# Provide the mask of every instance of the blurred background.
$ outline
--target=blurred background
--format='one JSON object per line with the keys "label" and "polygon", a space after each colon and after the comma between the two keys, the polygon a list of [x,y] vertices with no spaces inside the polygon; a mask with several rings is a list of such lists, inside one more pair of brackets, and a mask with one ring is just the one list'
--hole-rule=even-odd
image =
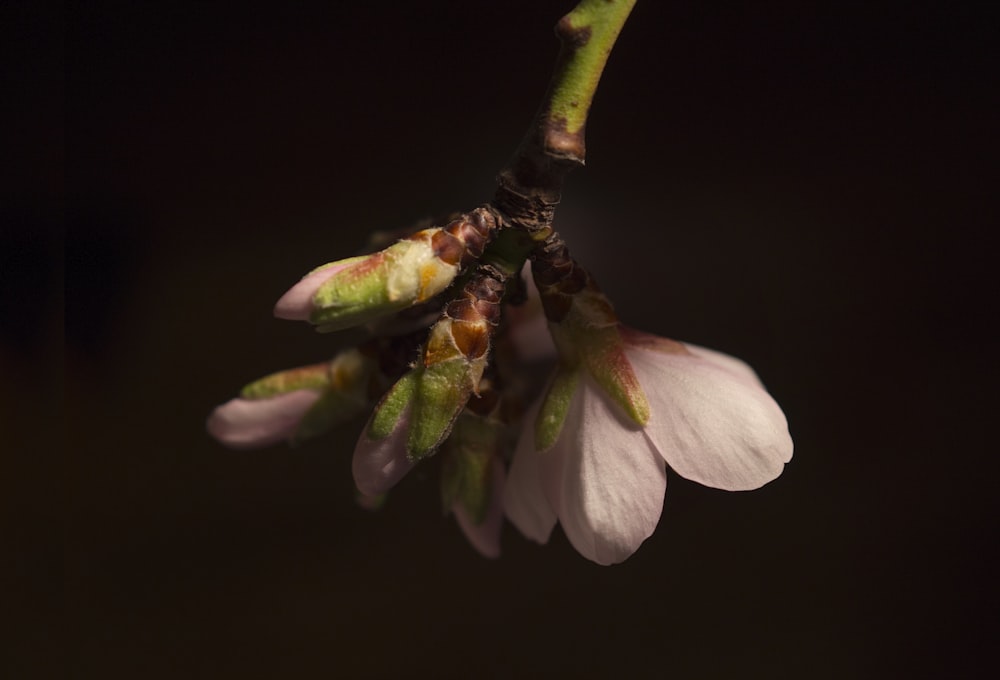
{"label": "blurred background", "polygon": [[[274,301],[308,269],[361,248],[370,232],[482,204],[540,102],[558,47],[551,28],[572,2],[341,3],[89,2],[12,23],[28,58],[26,122],[49,132],[8,184],[3,268],[19,283],[5,302],[4,369],[10,377],[4,415],[33,432],[25,444],[7,449],[13,602],[26,606],[15,627],[7,677],[47,677],[65,663],[78,678],[541,677],[811,678],[980,677],[996,641],[995,543],[997,454],[985,427],[995,417],[994,286],[986,229],[996,227],[996,86],[986,60],[996,49],[995,26],[970,3],[706,3],[640,1],[610,59],[588,123],[588,166],[570,175],[556,224],[630,326],[726,351],[751,362],[785,411],[797,450],[781,478],[753,494],[711,491],[671,474],[660,528],[629,561],[604,569],[577,555],[557,528],[549,546],[537,547],[506,526],[501,560],[482,559],[440,511],[436,476],[417,470],[376,514],[355,506],[349,461],[361,421],[294,450],[228,451],[204,434],[205,417],[247,382],[272,371],[325,359],[346,341],[270,317]],[[65,392],[39,387],[60,374],[63,360],[38,362],[62,325],[43,313],[59,305],[65,252]],[[61,407],[66,421],[65,459],[55,455],[49,410]],[[65,56],[64,90],[46,90],[43,78],[59,73]],[[27,469],[44,475],[37,485],[15,481]]]}

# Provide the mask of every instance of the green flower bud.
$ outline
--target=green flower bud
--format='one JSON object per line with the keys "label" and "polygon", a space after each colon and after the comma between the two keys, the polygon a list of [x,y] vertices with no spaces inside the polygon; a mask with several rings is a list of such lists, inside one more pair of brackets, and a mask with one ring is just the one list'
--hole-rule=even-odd
{"label": "green flower bud", "polygon": [[463,265],[481,255],[496,226],[495,220],[487,210],[480,208],[455,220],[444,228],[424,229],[374,254],[330,263],[314,270],[286,293],[275,306],[275,315],[280,318],[311,321],[322,331],[332,331],[355,326],[428,300],[442,292],[451,285]]}
{"label": "green flower bud", "polygon": [[215,409],[208,421],[208,430],[222,443],[235,448],[256,448],[286,440],[294,444],[323,433],[361,413],[368,405],[368,384],[375,367],[373,362],[355,348],[343,352],[331,361],[274,373],[244,387],[240,396]]}

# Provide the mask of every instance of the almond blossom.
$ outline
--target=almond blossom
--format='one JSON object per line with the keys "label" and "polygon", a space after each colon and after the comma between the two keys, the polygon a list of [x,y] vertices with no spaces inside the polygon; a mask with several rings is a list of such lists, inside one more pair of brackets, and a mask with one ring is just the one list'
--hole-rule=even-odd
{"label": "almond blossom", "polygon": [[[746,364],[724,354],[623,328],[619,328],[625,347],[624,352],[648,398],[651,415],[644,426],[633,422],[586,368],[577,368],[568,379],[573,382],[568,409],[555,442],[546,450],[537,450],[535,428],[526,425],[522,430],[505,491],[505,513],[525,536],[546,544],[557,519],[576,550],[598,564],[615,564],[627,558],[652,534],[660,518],[666,486],[666,464],[683,477],[711,487],[733,491],[755,489],[776,478],[792,456],[792,443],[783,413]],[[538,416],[540,401],[528,416],[529,425]]]}

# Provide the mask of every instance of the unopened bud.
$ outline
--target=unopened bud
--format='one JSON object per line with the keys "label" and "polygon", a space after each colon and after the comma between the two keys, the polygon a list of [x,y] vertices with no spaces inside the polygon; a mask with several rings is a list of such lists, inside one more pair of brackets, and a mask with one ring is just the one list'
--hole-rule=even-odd
{"label": "unopened bud", "polygon": [[274,373],[246,386],[239,397],[217,407],[208,420],[207,427],[210,433],[222,443],[234,448],[257,448],[286,440],[293,444],[323,433],[359,414],[368,404],[367,386],[374,364],[355,348],[343,352],[331,361]]}
{"label": "unopened bud", "polygon": [[393,386],[376,408],[356,448],[354,462],[355,480],[360,490],[369,494],[384,491],[405,473],[394,476],[404,460],[410,465],[435,453],[451,431],[456,419],[478,388],[487,364],[492,335],[499,320],[499,307],[505,275],[487,265],[483,265],[464,287],[461,296],[447,305],[431,331],[418,363]]}
{"label": "unopened bud", "polygon": [[411,372],[404,375],[383,397],[376,407],[359,439],[353,455],[352,468],[355,484],[359,492],[366,496],[378,496],[385,493],[401,480],[414,464],[407,455],[406,442],[416,384],[416,376]]}
{"label": "unopened bud", "polygon": [[444,228],[424,229],[374,254],[330,263],[311,272],[283,296],[275,306],[275,316],[292,320],[308,320],[324,331],[337,330],[357,325],[429,300],[450,286],[463,265],[479,256],[496,226],[494,218],[487,210],[481,208],[454,221]]}
{"label": "unopened bud", "polygon": [[488,362],[492,336],[500,320],[500,304],[506,275],[489,265],[482,265],[476,274],[464,287],[461,295],[446,306],[439,321],[433,327],[424,349],[414,404],[413,421],[407,443],[408,454],[416,460],[434,453],[451,431],[453,424],[473,394],[478,394],[478,388]]}

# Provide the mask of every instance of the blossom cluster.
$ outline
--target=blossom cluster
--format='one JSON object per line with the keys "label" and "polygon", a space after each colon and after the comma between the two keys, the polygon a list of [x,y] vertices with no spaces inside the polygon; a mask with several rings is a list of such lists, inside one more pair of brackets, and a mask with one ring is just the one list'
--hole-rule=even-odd
{"label": "blossom cluster", "polygon": [[369,339],[323,363],[276,373],[248,385],[240,396],[218,407],[208,419],[209,432],[228,447],[247,448],[308,439],[371,409],[353,456],[352,472],[362,505],[372,508],[419,463],[440,455],[441,499],[471,543],[483,556],[498,557],[504,517],[530,539],[546,544],[557,522],[578,552],[598,564],[615,564],[631,556],[654,531],[662,510],[668,469],[706,486],[733,491],[755,489],[777,478],[793,452],[784,414],[747,364],[722,353],[636,331],[620,323],[610,302],[554,232],[521,233],[491,206],[484,206],[435,228],[423,229],[375,253],[329,263],[311,271],[276,303],[276,317],[309,322],[323,331],[366,325]]}

